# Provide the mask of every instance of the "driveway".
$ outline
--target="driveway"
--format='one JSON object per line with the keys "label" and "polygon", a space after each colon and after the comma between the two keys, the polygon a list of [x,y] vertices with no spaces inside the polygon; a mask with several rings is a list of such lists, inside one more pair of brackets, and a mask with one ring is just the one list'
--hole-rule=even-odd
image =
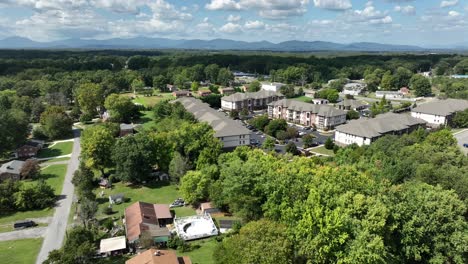
{"label": "driveway", "polygon": [[0,241],[5,241],[22,239],[35,238],[43,237],[47,231],[47,227],[38,227],[34,228],[30,228],[14,231],[2,233],[0,233]]}
{"label": "driveway", "polygon": [[68,162],[68,166],[65,178],[62,192],[60,200],[57,201],[56,209],[53,218],[46,231],[44,240],[35,264],[40,264],[45,260],[46,260],[50,251],[61,248],[64,238],[66,230],[74,193],[74,187],[71,181],[74,173],[78,169],[79,163],[78,158],[80,154],[80,133],[78,129],[74,129],[74,144],[70,160]]}
{"label": "driveway", "polygon": [[464,130],[454,134],[454,136],[457,140],[457,144],[459,145],[462,152],[466,154],[468,154],[468,148],[464,147],[463,148],[463,144],[468,143],[468,129],[466,129]]}

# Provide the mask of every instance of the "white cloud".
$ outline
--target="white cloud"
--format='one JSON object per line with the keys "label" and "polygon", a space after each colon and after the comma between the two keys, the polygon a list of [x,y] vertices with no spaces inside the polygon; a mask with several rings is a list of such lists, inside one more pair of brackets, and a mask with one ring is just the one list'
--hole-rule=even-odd
{"label": "white cloud", "polygon": [[460,13],[456,11],[452,11],[454,10],[450,11],[449,10],[448,15],[451,17],[456,17],[460,16]]}
{"label": "white cloud", "polygon": [[402,14],[413,15],[416,13],[416,10],[414,6],[409,5],[405,6],[401,6],[397,5],[396,7],[395,5],[394,11],[404,13]]}
{"label": "white cloud", "polygon": [[242,8],[241,7],[239,3],[233,0],[211,0],[211,2],[205,5],[205,8],[209,10],[239,10]]}
{"label": "white cloud", "polygon": [[229,22],[230,23],[228,23],[224,25],[219,29],[221,32],[228,33],[237,33],[241,31],[242,29],[241,25]]}
{"label": "white cloud", "polygon": [[392,17],[388,15],[388,11],[382,11],[378,10],[373,6],[373,2],[369,0],[366,4],[364,9],[360,10],[350,10],[345,13],[344,17],[346,21],[373,25],[380,24],[389,24],[393,22]]}
{"label": "white cloud", "polygon": [[264,29],[265,27],[265,23],[261,21],[257,20],[255,21],[248,21],[244,24],[244,28],[250,30],[257,30]]}
{"label": "white cloud", "polygon": [[352,5],[350,0],[314,0],[314,3],[315,7],[326,9],[335,10],[344,10],[352,8]]}
{"label": "white cloud", "polygon": [[241,20],[241,16],[237,15],[234,15],[230,14],[227,19],[228,22],[237,22]]}
{"label": "white cloud", "polygon": [[440,7],[442,8],[447,7],[451,7],[457,5],[459,1],[457,0],[445,0],[441,2]]}

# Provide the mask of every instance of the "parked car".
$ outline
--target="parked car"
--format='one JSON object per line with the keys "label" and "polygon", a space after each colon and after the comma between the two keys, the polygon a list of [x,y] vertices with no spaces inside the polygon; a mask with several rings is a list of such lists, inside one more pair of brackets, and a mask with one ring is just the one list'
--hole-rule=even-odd
{"label": "parked car", "polygon": [[22,229],[36,226],[36,223],[34,221],[30,220],[21,220],[23,221],[18,221],[14,223],[14,228],[17,229]]}
{"label": "parked car", "polygon": [[185,202],[182,198],[178,198],[168,207],[172,208],[176,207],[180,207],[185,206]]}
{"label": "parked car", "polygon": [[464,143],[463,146],[463,147],[468,148],[468,143]]}

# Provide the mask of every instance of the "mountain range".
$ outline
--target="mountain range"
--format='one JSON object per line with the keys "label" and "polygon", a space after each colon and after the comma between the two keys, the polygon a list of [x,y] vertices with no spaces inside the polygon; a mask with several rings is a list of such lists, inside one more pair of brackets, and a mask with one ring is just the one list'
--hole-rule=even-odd
{"label": "mountain range", "polygon": [[[406,45],[397,45],[366,42],[361,42],[346,44],[322,41],[300,41],[296,40],[274,43],[266,41],[254,42],[239,41],[226,39],[217,39],[209,40],[191,39],[193,40],[181,39],[155,38],[139,37],[126,39],[116,38],[104,40],[86,39],[69,39],[57,41],[45,42],[38,42],[27,38],[17,37],[11,37],[0,40],[0,49],[100,49],[182,49],[205,50],[246,50],[298,52],[327,51],[358,51],[377,52],[428,51],[429,49],[416,46]],[[458,49],[467,49],[467,47],[458,47]]]}

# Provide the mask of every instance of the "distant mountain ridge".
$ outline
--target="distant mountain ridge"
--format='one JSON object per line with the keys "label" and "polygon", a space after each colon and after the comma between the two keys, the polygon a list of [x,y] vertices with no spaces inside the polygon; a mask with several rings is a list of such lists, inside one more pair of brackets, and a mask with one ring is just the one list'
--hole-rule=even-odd
{"label": "distant mountain ridge", "polygon": [[37,42],[27,38],[17,37],[12,37],[0,40],[0,48],[5,49],[63,49],[70,48],[93,49],[184,49],[207,50],[251,50],[303,52],[314,51],[369,51],[373,52],[386,51],[423,51],[427,49],[421,47],[408,45],[398,45],[364,42],[344,44],[322,41],[301,41],[295,40],[287,41],[275,44],[267,41],[251,42],[222,39],[203,40],[197,39],[177,39],[139,37],[127,39],[116,38],[104,40],[84,39],[71,39],[48,42]]}

